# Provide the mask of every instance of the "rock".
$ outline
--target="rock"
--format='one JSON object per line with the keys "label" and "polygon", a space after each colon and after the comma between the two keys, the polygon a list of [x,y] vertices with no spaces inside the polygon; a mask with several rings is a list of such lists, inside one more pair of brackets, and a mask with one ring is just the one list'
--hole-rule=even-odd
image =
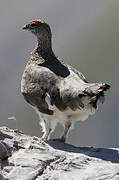
{"label": "rock", "polygon": [[112,179],[116,180],[119,179],[119,149],[115,148],[110,149],[87,147],[77,147],[57,141],[52,140],[45,142],[39,138],[34,136],[34,137],[29,136],[22,133],[17,130],[13,130],[6,127],[1,127],[0,130],[0,146],[0,180],[4,179],[5,180],[85,180],[89,179],[94,180]]}

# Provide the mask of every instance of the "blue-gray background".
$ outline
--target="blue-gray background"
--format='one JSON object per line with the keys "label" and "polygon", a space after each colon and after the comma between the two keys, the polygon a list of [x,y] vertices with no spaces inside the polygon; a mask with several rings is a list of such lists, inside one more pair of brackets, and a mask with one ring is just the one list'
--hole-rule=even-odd
{"label": "blue-gray background", "polygon": [[[84,73],[88,80],[92,82],[101,81],[110,83],[112,87],[110,91],[107,94],[104,105],[100,105],[97,112],[94,116],[90,116],[89,119],[84,122],[78,122],[75,126],[75,130],[71,131],[69,135],[68,142],[78,146],[119,147],[119,142],[118,138],[119,134],[119,120],[118,116],[119,108],[119,97],[118,93],[119,85],[119,1],[117,0],[74,0],[36,0],[32,1],[28,0],[9,0],[11,1],[5,0],[0,2],[0,126],[7,126],[11,128],[17,128],[28,134],[41,136],[41,130],[38,124],[39,122],[36,113],[27,104],[24,100],[20,92],[20,82],[23,70],[24,70],[27,59],[36,44],[36,41],[32,34],[26,32],[22,32],[22,26],[33,19],[41,18],[48,22],[51,26],[53,34],[53,48],[57,56],[59,56],[65,60],[65,62],[69,63]],[[54,136],[59,136],[61,129],[57,128],[57,133],[55,132]],[[16,116],[16,121],[7,119],[11,116]]]}

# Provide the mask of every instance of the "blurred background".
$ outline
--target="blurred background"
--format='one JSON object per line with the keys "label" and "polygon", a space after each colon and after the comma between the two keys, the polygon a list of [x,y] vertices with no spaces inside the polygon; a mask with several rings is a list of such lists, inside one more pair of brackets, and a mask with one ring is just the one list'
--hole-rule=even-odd
{"label": "blurred background", "polygon": [[[58,1],[52,0],[36,0],[32,1],[26,0],[27,1],[22,0],[18,1],[14,0],[5,0],[0,2],[0,84],[0,126],[6,126],[21,130],[25,133],[32,135],[41,136],[41,129],[39,125],[39,118],[35,112],[24,100],[20,91],[20,81],[29,55],[36,45],[36,39],[31,33],[22,31],[22,26],[32,20],[42,18],[51,25],[53,36],[53,49],[57,56],[64,59],[64,61],[72,65],[83,73],[90,82],[106,82],[112,85],[111,91],[107,92],[105,104],[104,105],[100,105],[95,115],[91,116],[85,122],[77,122],[74,129],[69,134],[67,142],[79,146],[113,147],[119,147],[119,119],[118,115],[119,109],[119,97],[118,93],[119,85],[119,12],[119,0],[74,0],[76,1],[68,0],[62,0]],[[58,137],[61,133],[62,129],[59,125],[57,128],[57,133],[53,133],[52,137]],[[16,121],[7,118],[12,116],[16,116]]]}

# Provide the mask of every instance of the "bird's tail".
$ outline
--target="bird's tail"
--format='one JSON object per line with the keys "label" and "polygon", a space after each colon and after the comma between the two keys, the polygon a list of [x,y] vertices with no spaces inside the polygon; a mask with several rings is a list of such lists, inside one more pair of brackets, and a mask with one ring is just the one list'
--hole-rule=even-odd
{"label": "bird's tail", "polygon": [[95,83],[91,84],[88,84],[86,88],[85,89],[84,93],[90,97],[90,104],[94,105],[92,106],[96,108],[97,107],[97,103],[98,99],[101,103],[104,103],[105,98],[103,97],[105,96],[104,93],[106,91],[109,89],[110,89],[110,85],[109,84],[101,83]]}

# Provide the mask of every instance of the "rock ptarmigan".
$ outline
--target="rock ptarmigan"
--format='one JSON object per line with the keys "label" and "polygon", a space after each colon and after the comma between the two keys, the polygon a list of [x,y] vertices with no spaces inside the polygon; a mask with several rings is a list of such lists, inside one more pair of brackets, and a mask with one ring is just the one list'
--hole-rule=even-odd
{"label": "rock ptarmigan", "polygon": [[22,28],[25,30],[31,31],[37,38],[38,45],[31,54],[23,74],[21,84],[21,91],[25,99],[38,113],[40,117],[40,122],[42,129],[44,133],[42,137],[45,140],[49,139],[51,132],[54,130],[57,123],[61,123],[64,127],[64,130],[60,140],[64,141],[66,140],[66,136],[69,130],[74,123],[75,122],[81,120],[86,120],[89,115],[93,114],[97,106],[97,101],[104,102],[104,92],[110,88],[110,85],[103,83],[88,83],[86,79],[83,74],[71,66],[65,63],[57,57],[55,55],[52,49],[52,35],[50,27],[47,23],[41,20],[34,20]]}

